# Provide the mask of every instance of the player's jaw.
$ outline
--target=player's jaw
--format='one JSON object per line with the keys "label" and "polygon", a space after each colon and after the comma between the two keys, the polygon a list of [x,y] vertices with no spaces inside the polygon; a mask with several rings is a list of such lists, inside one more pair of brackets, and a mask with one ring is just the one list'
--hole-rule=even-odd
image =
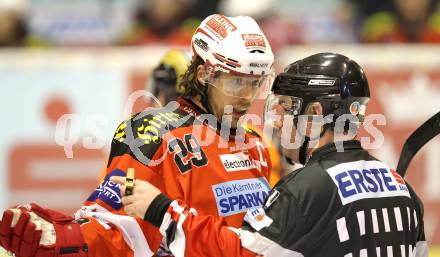
{"label": "player's jaw", "polygon": [[235,129],[236,128],[238,127],[238,123],[241,117],[242,117],[247,114],[248,109],[238,109],[234,108],[232,113],[230,114],[231,116],[231,128]]}
{"label": "player's jaw", "polygon": [[233,110],[231,114],[233,119],[236,119],[238,121],[239,117],[240,118],[248,112],[249,108],[249,106],[245,107],[241,106],[233,106]]}
{"label": "player's jaw", "polygon": [[236,128],[238,123],[239,119],[247,113],[252,102],[250,99],[241,98],[227,95],[223,94],[224,93],[214,87],[208,98],[208,101],[211,107],[213,113],[216,117],[219,123],[226,122],[230,124],[231,128]]}
{"label": "player's jaw", "polygon": [[216,107],[214,107],[215,109],[215,115],[217,119],[220,123],[225,122],[227,123],[225,124],[230,124],[230,127],[233,129],[237,128],[238,124],[238,121],[245,115],[246,115],[249,109],[249,105],[245,106],[241,105],[223,104],[221,104]]}

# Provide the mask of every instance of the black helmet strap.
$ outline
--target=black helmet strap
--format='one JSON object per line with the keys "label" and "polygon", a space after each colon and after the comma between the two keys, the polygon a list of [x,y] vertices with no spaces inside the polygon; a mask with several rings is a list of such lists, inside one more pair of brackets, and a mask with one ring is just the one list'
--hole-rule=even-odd
{"label": "black helmet strap", "polygon": [[[307,156],[307,148],[309,147],[310,137],[306,136],[304,137],[304,141],[299,150],[299,163],[303,165],[305,165],[308,159]],[[334,123],[330,124],[329,123],[325,123],[323,126],[323,129],[321,130],[319,138],[321,138],[326,132],[329,128],[331,128]]]}
{"label": "black helmet strap", "polygon": [[306,136],[303,143],[300,148],[299,155],[299,163],[303,165],[305,165],[307,158],[307,149],[309,144],[310,138]]}

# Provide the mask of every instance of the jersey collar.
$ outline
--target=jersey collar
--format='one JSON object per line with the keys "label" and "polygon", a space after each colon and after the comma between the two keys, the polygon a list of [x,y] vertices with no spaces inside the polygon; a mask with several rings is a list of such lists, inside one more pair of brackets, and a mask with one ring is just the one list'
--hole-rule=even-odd
{"label": "jersey collar", "polygon": [[190,114],[194,116],[198,116],[202,114],[206,114],[207,112],[202,109],[189,99],[185,99],[185,98],[181,96],[179,97],[178,97],[176,101],[182,107],[180,108],[189,114]]}
{"label": "jersey collar", "polygon": [[[328,154],[333,152],[337,152],[340,147],[341,146],[337,147],[335,143],[330,143],[319,148],[315,151],[313,152],[311,157],[309,158],[308,162],[321,159]],[[360,142],[356,140],[350,140],[348,141],[344,141],[342,142],[344,151],[357,150],[362,150],[362,147]]]}

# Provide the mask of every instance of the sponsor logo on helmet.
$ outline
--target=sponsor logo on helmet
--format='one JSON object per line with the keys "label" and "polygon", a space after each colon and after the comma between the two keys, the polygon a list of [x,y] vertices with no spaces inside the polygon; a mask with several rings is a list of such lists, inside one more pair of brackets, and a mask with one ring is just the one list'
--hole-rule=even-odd
{"label": "sponsor logo on helmet", "polygon": [[228,20],[225,16],[221,15],[214,15],[207,23],[208,28],[217,36],[223,39],[228,36],[229,33],[235,31],[237,28],[232,22]]}
{"label": "sponsor logo on helmet", "polygon": [[246,47],[261,47],[265,48],[266,46],[263,36],[259,34],[243,34],[241,35],[244,41]]}
{"label": "sponsor logo on helmet", "polygon": [[257,208],[262,207],[263,204],[268,195],[270,187],[266,179],[262,177],[261,178],[247,179],[230,181],[218,184],[212,185],[213,193],[217,204],[219,216],[227,216],[248,211]]}
{"label": "sponsor logo on helmet", "polygon": [[270,64],[266,63],[257,63],[253,62],[249,64],[250,67],[257,68],[265,68]]}
{"label": "sponsor logo on helmet", "polygon": [[360,111],[360,108],[361,104],[359,102],[355,101],[353,103],[352,102],[350,106],[349,110],[350,108],[350,113],[353,115],[358,115]]}
{"label": "sponsor logo on helmet", "polygon": [[376,198],[402,196],[410,197],[409,192],[404,180],[395,172],[381,162],[377,161],[365,161],[364,160],[340,164],[326,170],[337,187],[340,198],[343,205],[366,198]]}
{"label": "sponsor logo on helmet", "polygon": [[204,51],[206,52],[209,51],[209,47],[207,43],[204,40],[197,38],[194,41],[194,43],[198,46]]}
{"label": "sponsor logo on helmet", "polygon": [[226,69],[223,67],[219,65],[215,65],[213,71],[215,72],[219,71],[223,72],[228,73],[231,71],[227,69]]}
{"label": "sponsor logo on helmet", "polygon": [[309,85],[318,85],[331,86],[335,84],[335,80],[327,80],[315,79],[311,79],[308,84]]}

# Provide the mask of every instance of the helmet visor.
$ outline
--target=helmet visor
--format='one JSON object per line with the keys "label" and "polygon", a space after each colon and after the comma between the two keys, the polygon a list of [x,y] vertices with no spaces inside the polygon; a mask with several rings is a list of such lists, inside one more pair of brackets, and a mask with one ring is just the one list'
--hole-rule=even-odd
{"label": "helmet visor", "polygon": [[268,95],[270,88],[274,78],[274,71],[269,74],[261,75],[251,75],[241,74],[229,72],[219,71],[214,72],[206,72],[205,82],[221,91],[225,95],[233,97],[250,99],[254,100],[258,98],[263,99]]}
{"label": "helmet visor", "polygon": [[289,115],[296,117],[300,114],[302,103],[302,99],[297,97],[275,94],[272,93],[268,95],[265,105],[264,116],[264,121],[275,127],[280,127],[278,126],[283,124],[284,116]]}

